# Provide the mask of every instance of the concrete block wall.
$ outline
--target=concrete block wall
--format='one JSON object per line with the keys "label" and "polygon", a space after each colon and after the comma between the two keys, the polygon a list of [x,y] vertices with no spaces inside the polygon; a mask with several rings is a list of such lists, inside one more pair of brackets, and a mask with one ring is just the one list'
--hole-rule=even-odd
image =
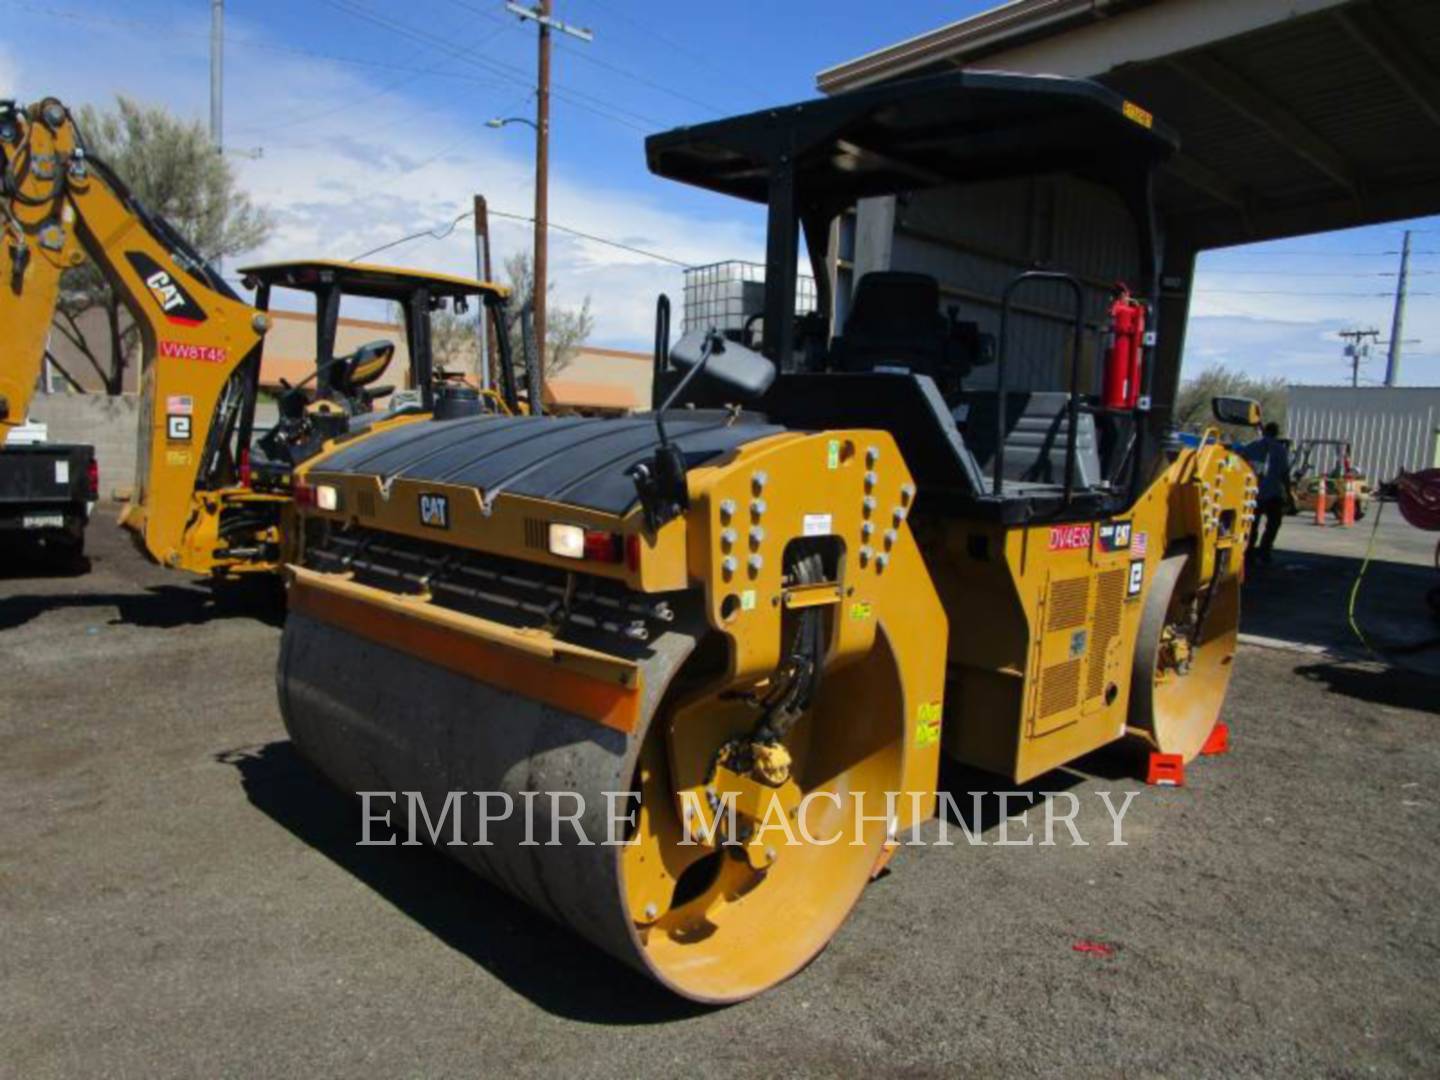
{"label": "concrete block wall", "polygon": [[135,480],[139,403],[138,395],[107,396],[101,394],[41,393],[33,397],[29,413],[31,420],[47,424],[49,440],[53,442],[86,444],[94,447],[99,468],[101,496],[110,499],[118,490],[132,490]]}

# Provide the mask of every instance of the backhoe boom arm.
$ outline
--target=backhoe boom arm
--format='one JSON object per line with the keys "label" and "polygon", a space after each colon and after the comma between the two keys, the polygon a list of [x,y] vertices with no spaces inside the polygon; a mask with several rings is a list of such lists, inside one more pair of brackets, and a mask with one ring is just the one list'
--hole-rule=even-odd
{"label": "backhoe boom arm", "polygon": [[124,520],[156,560],[171,566],[186,564],[187,532],[197,491],[218,490],[237,481],[239,417],[254,404],[266,316],[237,296],[168,223],[146,210],[104,163],[88,155],[69,109],[52,97],[25,108],[0,102],[0,328],[0,442],[9,427],[23,422],[43,360],[64,271],[92,259],[118,294],[139,329],[143,351],[136,491]]}

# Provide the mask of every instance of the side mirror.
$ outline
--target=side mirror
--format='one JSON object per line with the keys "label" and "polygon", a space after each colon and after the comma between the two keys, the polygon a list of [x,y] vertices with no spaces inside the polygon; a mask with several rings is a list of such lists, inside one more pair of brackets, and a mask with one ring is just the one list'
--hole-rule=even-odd
{"label": "side mirror", "polygon": [[1249,398],[1234,396],[1225,396],[1212,398],[1212,409],[1214,417],[1218,422],[1237,426],[1256,427],[1261,423],[1261,410],[1258,402]]}
{"label": "side mirror", "polygon": [[670,349],[669,359],[677,367],[688,371],[704,364],[704,374],[736,392],[744,399],[758,398],[768,390],[775,378],[775,368],[771,361],[759,353],[707,330],[695,330],[686,334]]}
{"label": "side mirror", "polygon": [[669,441],[664,424],[664,414],[703,371],[710,374],[744,398],[760,397],[775,379],[775,368],[763,355],[725,339],[715,328],[687,333],[670,351],[669,359],[685,373],[662,402],[652,411],[659,440],[654,456],[633,466],[629,471],[641,503],[647,527],[652,532],[688,507],[687,464],[683,450]]}

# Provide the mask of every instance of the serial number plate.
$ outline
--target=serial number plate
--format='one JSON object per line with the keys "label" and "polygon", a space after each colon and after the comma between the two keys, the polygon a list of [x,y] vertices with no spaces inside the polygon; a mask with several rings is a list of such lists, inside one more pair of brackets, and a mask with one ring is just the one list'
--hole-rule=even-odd
{"label": "serial number plate", "polygon": [[60,514],[44,514],[40,515],[24,515],[22,522],[23,527],[27,529],[54,528],[63,528],[65,523],[64,516]]}

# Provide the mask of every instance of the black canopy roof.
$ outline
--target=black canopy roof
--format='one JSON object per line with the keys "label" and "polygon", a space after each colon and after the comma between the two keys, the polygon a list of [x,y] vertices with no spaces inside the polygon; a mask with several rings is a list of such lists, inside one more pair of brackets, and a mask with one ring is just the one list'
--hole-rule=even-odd
{"label": "black canopy roof", "polygon": [[963,71],[884,84],[653,135],[646,142],[648,166],[655,174],[756,202],[768,202],[771,175],[781,166],[794,162],[796,187],[810,200],[845,204],[857,198],[941,185],[1062,171],[1105,176],[1148,169],[1178,149],[1178,139],[1170,127],[1107,87],[1087,80],[979,71]]}

